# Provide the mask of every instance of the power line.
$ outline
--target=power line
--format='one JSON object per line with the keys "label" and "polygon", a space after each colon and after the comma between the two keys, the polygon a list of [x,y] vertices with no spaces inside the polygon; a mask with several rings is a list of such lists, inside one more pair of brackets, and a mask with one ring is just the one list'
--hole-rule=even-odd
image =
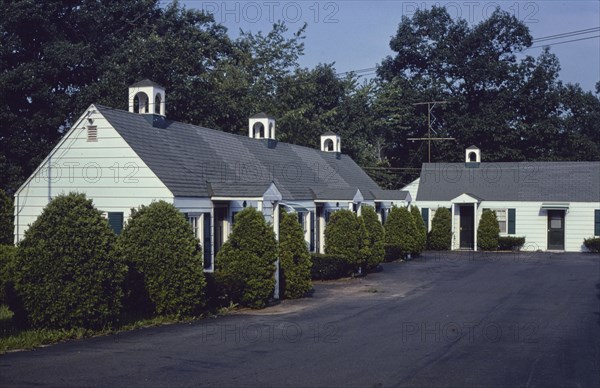
{"label": "power line", "polygon": [[553,45],[557,45],[574,42],[586,40],[591,39],[600,38],[600,35],[595,36],[576,39],[568,40],[569,41],[553,42],[542,45],[534,46],[527,48],[521,51],[525,51],[529,49],[539,48],[544,47],[548,47]]}

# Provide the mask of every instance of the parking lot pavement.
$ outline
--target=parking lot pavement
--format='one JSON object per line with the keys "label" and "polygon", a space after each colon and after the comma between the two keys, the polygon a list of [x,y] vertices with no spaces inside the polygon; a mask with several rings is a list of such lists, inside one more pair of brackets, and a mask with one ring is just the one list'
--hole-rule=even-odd
{"label": "parking lot pavement", "polygon": [[392,386],[415,387],[450,386],[506,387],[511,386],[600,386],[600,260],[597,255],[534,253],[487,254],[470,252],[442,253],[430,252],[413,261],[384,264],[383,270],[363,278],[316,283],[313,297],[285,302],[261,311],[245,310],[220,318],[134,331],[118,335],[69,342],[31,351],[0,355],[0,386],[44,385],[77,386],[191,386],[204,385],[227,386]]}

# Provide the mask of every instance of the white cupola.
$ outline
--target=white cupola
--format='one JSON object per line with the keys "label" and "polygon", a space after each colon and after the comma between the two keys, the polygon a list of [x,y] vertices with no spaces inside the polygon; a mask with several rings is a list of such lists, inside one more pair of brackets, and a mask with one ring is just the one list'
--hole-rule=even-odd
{"label": "white cupola", "polygon": [[481,161],[481,152],[479,148],[473,145],[465,149],[465,163],[480,163]]}
{"label": "white cupola", "polygon": [[267,114],[263,112],[261,112],[249,118],[249,137],[257,139],[275,139],[275,119]]}
{"label": "white cupola", "polygon": [[332,152],[341,153],[341,137],[333,132],[329,131],[321,135],[320,140],[321,138],[321,151],[328,152]]}
{"label": "white cupola", "polygon": [[148,79],[145,79],[134,84],[129,87],[129,112],[144,114],[153,114],[165,117],[165,88],[158,84]]}

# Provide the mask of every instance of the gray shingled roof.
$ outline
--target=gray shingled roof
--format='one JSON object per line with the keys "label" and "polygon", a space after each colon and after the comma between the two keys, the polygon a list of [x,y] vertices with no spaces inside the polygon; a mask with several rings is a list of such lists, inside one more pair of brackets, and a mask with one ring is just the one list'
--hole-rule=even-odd
{"label": "gray shingled roof", "polygon": [[420,182],[416,201],[448,201],[464,193],[468,193],[489,201],[553,201],[576,202],[600,202],[600,162],[516,162],[514,163],[481,163],[477,166],[461,163],[427,163],[422,166]]}
{"label": "gray shingled roof", "polygon": [[377,184],[348,156],[285,143],[250,138],[192,125],[165,120],[164,129],[155,127],[142,115],[97,105],[100,112],[175,196],[192,197],[206,197],[216,194],[220,196],[255,196],[260,191],[264,192],[271,182],[275,183],[284,200],[312,200],[311,189],[321,192],[334,189],[360,189],[365,199],[369,199],[370,192],[380,190]]}
{"label": "gray shingled roof", "polygon": [[372,191],[371,193],[377,201],[385,201],[402,200],[406,200],[409,194],[409,191],[393,190],[381,190],[377,191]]}

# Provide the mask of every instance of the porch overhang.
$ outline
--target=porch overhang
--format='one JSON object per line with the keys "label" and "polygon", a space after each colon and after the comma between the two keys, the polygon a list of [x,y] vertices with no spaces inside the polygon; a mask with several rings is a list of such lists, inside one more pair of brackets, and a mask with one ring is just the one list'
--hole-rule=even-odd
{"label": "porch overhang", "polygon": [[451,200],[452,205],[453,204],[459,204],[464,203],[475,204],[475,203],[479,204],[483,199],[472,194],[468,193],[464,193],[460,195]]}
{"label": "porch overhang", "polygon": [[546,203],[542,203],[541,208],[541,209],[552,210],[565,210],[569,209],[570,203],[560,202],[548,202]]}

